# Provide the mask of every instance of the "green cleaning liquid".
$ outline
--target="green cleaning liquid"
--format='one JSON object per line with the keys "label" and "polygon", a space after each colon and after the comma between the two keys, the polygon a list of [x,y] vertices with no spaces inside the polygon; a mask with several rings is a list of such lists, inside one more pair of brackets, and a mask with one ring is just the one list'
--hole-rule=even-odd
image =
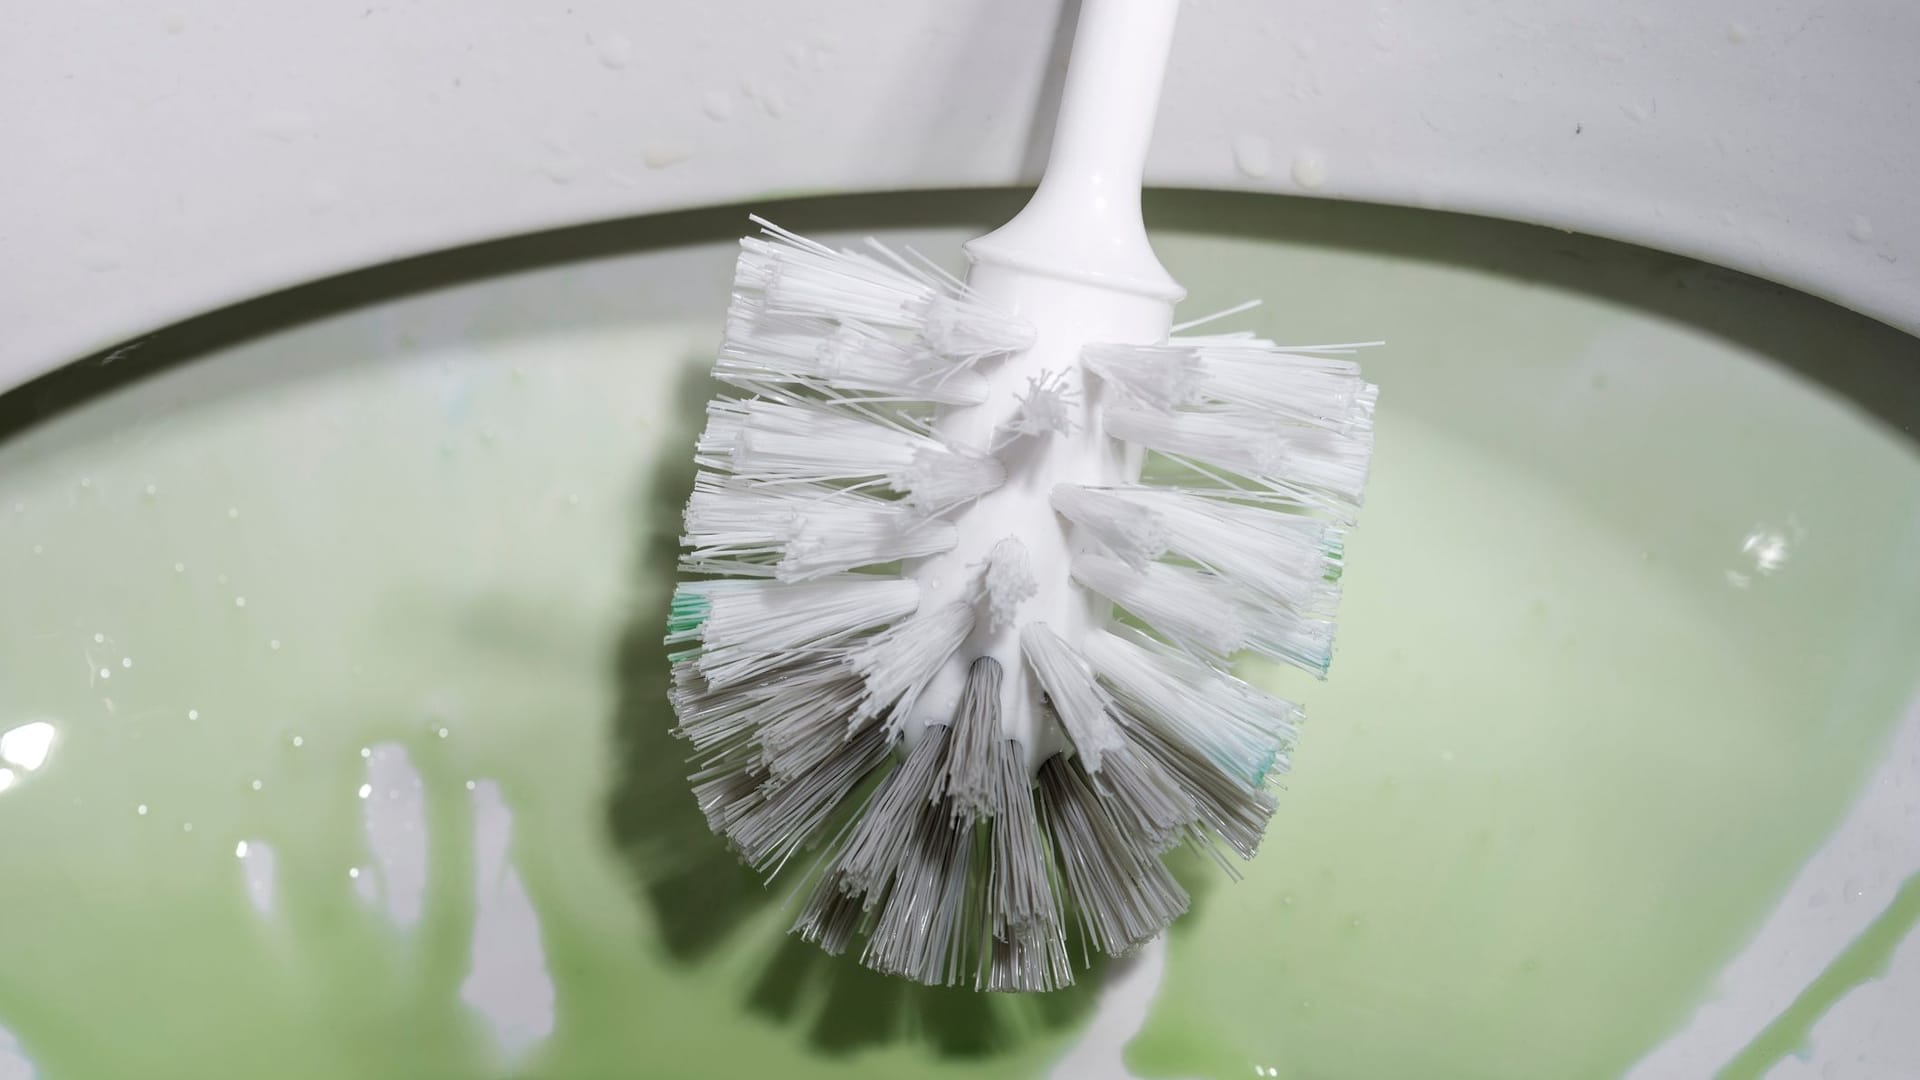
{"label": "green cleaning liquid", "polygon": [[[28,1062],[42,1080],[127,1076],[426,1077],[1039,1076],[1087,1031],[1101,977],[1072,992],[1027,1000],[907,987],[784,940],[788,882],[763,887],[709,836],[684,787],[685,749],[667,735],[663,633],[678,521],[732,251],[717,243],[524,272],[377,304],[225,348],[70,409],[0,444],[0,735],[22,730],[0,784],[0,1062]],[[1395,341],[1366,362],[1383,389],[1376,472],[1349,565],[1334,676],[1325,684],[1255,673],[1307,704],[1311,721],[1266,849],[1239,884],[1205,878],[1169,945],[1168,975],[1127,1060],[1142,1077],[1613,1076],[1679,1025],[1843,811],[1907,696],[1920,639],[1920,463],[1910,445],[1779,366],[1822,347],[1905,363],[1909,340],[1790,295],[1754,311],[1754,285],[1707,275],[1688,278],[1690,322],[1665,316],[1670,262],[1617,247],[1438,217],[1311,209],[1255,235],[1217,233],[1202,199],[1167,203],[1162,253],[1204,310],[1263,293],[1277,303],[1260,329],[1286,339]],[[1569,247],[1595,289],[1553,287]],[[1766,341],[1703,332],[1735,311]],[[922,251],[951,251],[966,229],[910,237]],[[1506,252],[1492,262],[1435,257],[1476,243]]]}

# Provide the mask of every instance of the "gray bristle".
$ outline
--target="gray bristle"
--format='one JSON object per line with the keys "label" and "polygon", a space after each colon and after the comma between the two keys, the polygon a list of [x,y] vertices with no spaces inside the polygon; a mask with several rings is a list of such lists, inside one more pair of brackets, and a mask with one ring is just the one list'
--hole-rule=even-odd
{"label": "gray bristle", "polygon": [[782,782],[762,784],[760,795],[733,817],[727,833],[745,863],[761,873],[775,873],[822,826],[864,777],[888,756],[890,748],[885,732],[876,725],[864,729],[848,740],[827,742],[834,749],[809,769]]}
{"label": "gray bristle", "polygon": [[847,731],[863,687],[832,659],[801,658],[771,671],[765,679],[737,686],[714,688],[691,661],[676,665],[670,696],[681,722],[675,732],[695,747],[693,792],[711,830],[725,836],[747,865],[770,876],[806,845],[865,777],[889,756],[888,736],[877,723]]}
{"label": "gray bristle", "polygon": [[1097,792],[1107,799],[1117,822],[1158,855],[1176,846],[1201,819],[1201,809],[1161,761],[1130,746],[1104,755],[1100,772],[1088,774]]}
{"label": "gray bristle", "polygon": [[987,657],[973,663],[953,724],[929,726],[903,761],[887,775],[833,847],[792,929],[807,940],[843,947],[853,932],[866,932],[861,961],[876,970],[931,985],[969,985],[988,990],[1050,990],[1073,983],[1056,893],[1020,746],[999,737],[999,665]]}
{"label": "gray bristle", "polygon": [[[984,656],[973,663],[951,724],[929,726],[832,843],[792,930],[836,955],[863,937],[860,961],[876,970],[931,985],[965,984],[992,991],[1045,991],[1073,984],[1061,899],[1065,899],[1086,945],[1117,956],[1140,946],[1185,910],[1189,898],[1158,857],[1180,842],[1191,842],[1233,872],[1215,840],[1246,858],[1256,847],[1275,803],[1265,787],[1250,789],[1196,751],[1110,702],[1098,722],[1109,745],[1094,773],[1077,758],[1055,756],[1029,779],[1021,746],[1000,736],[1001,665]],[[841,804],[891,756],[893,742],[879,718],[855,722],[862,688],[830,660],[801,659],[781,667],[760,683],[715,689],[689,664],[676,669],[674,692],[683,735],[699,749],[693,790],[709,822],[757,872],[775,875],[821,832]]]}
{"label": "gray bristle", "polygon": [[933,799],[939,761],[945,749],[948,730],[945,726],[929,726],[900,765],[890,772],[861,813],[831,866],[847,894],[865,897],[864,906],[870,909],[883,897],[901,864],[912,855],[912,843],[921,808]]}
{"label": "gray bristle", "polygon": [[903,976],[928,985],[951,984],[958,974],[955,951],[966,952],[964,939],[955,932],[961,923],[974,828],[972,820],[954,815],[935,802],[920,807],[861,961],[882,973]]}
{"label": "gray bristle", "polygon": [[816,944],[829,954],[836,956],[843,954],[855,935],[864,914],[861,900],[843,892],[830,874],[825,874],[817,881],[812,894],[791,931],[805,940]]}
{"label": "gray bristle", "polygon": [[1086,940],[1109,955],[1123,956],[1150,940],[1188,908],[1189,896],[1158,857],[1160,853],[1144,837],[1129,834],[1105,808],[1077,760],[1057,755],[1043,763],[1036,778],[1042,819],[1052,843],[1065,892]]}
{"label": "gray bristle", "polygon": [[999,731],[1000,665],[985,657],[971,665],[952,728],[953,745],[943,764],[939,781],[957,816],[976,818],[990,816],[1002,803],[1003,792],[999,786],[996,754],[1006,748]]}
{"label": "gray bristle", "polygon": [[[1251,789],[1232,778],[1212,762],[1194,753],[1191,748],[1176,744],[1123,710],[1115,714],[1118,722],[1142,754],[1166,770],[1198,810],[1200,828],[1188,832],[1211,855],[1214,836],[1225,843],[1242,859],[1252,859],[1277,806],[1273,793],[1264,786]],[[1239,877],[1237,869],[1227,860],[1215,859],[1230,876]]]}
{"label": "gray bristle", "polygon": [[991,837],[992,869],[987,887],[990,909],[992,945],[984,983],[975,984],[994,991],[1048,990],[1074,983],[1047,845],[1039,823],[1030,779],[1017,744],[1000,740],[994,744],[996,803],[1000,810],[992,819]]}

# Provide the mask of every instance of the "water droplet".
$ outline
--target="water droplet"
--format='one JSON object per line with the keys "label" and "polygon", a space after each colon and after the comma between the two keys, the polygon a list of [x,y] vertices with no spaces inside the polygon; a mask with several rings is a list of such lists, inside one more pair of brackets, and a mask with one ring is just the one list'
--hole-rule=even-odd
{"label": "water droplet", "polygon": [[353,879],[358,879],[360,875],[360,870],[356,867],[351,867],[348,872],[348,876]]}
{"label": "water droplet", "polygon": [[83,488],[92,488],[92,481],[90,477],[86,476],[82,476],[79,481],[79,486]]}
{"label": "water droplet", "polygon": [[291,740],[292,747],[299,748],[304,746],[304,738],[298,735],[294,735]]}
{"label": "water droplet", "polygon": [[96,632],[93,636],[94,643],[104,643],[106,639],[104,634]]}
{"label": "water droplet", "polygon": [[584,160],[576,156],[566,155],[550,159],[542,168],[543,174],[553,183],[563,185],[570,183],[581,175],[586,166]]}
{"label": "water droplet", "polygon": [[1291,175],[1294,182],[1303,189],[1312,190],[1320,188],[1327,181],[1328,167],[1324,155],[1316,149],[1304,148],[1296,154],[1291,167]]}
{"label": "water droplet", "polygon": [[1271,145],[1267,139],[1258,135],[1244,134],[1234,138],[1232,149],[1235,165],[1248,178],[1259,179],[1267,177],[1271,170]]}
{"label": "water droplet", "polygon": [[761,98],[761,105],[768,116],[775,119],[783,117],[788,112],[788,104],[783,94],[776,89],[767,91]]}
{"label": "water droplet", "polygon": [[247,605],[247,601],[244,595],[236,596],[234,600],[234,606],[237,608],[245,608]]}
{"label": "water droplet", "polygon": [[248,851],[248,844],[245,840],[241,840],[236,844],[234,853],[237,858],[245,858]]}
{"label": "water droplet", "polygon": [[103,680],[109,680],[112,675],[111,669],[102,667],[98,672],[99,678]]}
{"label": "water droplet", "polygon": [[363,800],[368,799],[372,791],[371,785],[363,783],[358,790],[358,797]]}
{"label": "water droplet", "polygon": [[189,821],[184,823],[183,822],[182,831],[190,834],[193,831],[194,827],[192,822]]}
{"label": "water droplet", "polygon": [[369,759],[371,756],[371,749],[368,747],[362,747],[360,750],[360,756],[364,759]]}
{"label": "water droplet", "polygon": [[1856,878],[1847,878],[1842,886],[1841,893],[1843,899],[1849,903],[1856,901],[1864,895],[1864,885]]}
{"label": "water droplet", "polygon": [[231,520],[236,520],[240,515],[240,510],[236,507],[229,507],[227,511],[227,517]]}
{"label": "water droplet", "polygon": [[706,116],[717,122],[723,122],[731,117],[733,110],[732,96],[722,91],[710,91],[704,96],[703,109]]}
{"label": "water droplet", "polygon": [[157,496],[158,490],[157,485],[149,483],[145,488],[145,494],[150,497]]}
{"label": "water droplet", "polygon": [[271,639],[269,642],[269,648],[273,651],[279,651],[282,647],[282,642],[278,639]]}
{"label": "water droplet", "polygon": [[693,150],[684,144],[678,143],[662,143],[649,146],[644,152],[643,161],[648,169],[664,169],[685,161],[693,156]]}
{"label": "water droplet", "polygon": [[229,576],[223,573],[216,576],[216,584],[225,585],[229,583]]}
{"label": "water droplet", "polygon": [[1357,930],[1363,926],[1363,918],[1356,916],[1350,919],[1349,928]]}
{"label": "water droplet", "polygon": [[137,805],[136,810],[137,815],[142,816],[146,816],[149,812],[149,807],[145,803]]}
{"label": "water droplet", "polygon": [[624,34],[612,33],[600,36],[597,42],[597,51],[602,64],[613,71],[625,68],[631,61],[633,52],[632,42]]}
{"label": "water droplet", "polygon": [[260,791],[263,787],[263,781],[259,779],[255,779],[251,781],[251,789],[254,791]]}
{"label": "water droplet", "polygon": [[566,496],[566,500],[569,505],[577,505],[581,502],[579,494],[575,493],[570,493]]}
{"label": "water droplet", "polygon": [[465,788],[469,791],[475,790],[477,784],[472,780],[465,781]]}
{"label": "water droplet", "polygon": [[1295,901],[1294,895],[1290,892],[1282,895],[1280,901],[1283,907],[1291,907]]}
{"label": "water droplet", "polygon": [[36,556],[42,555],[44,552],[44,546],[37,544],[32,547],[32,554]]}
{"label": "water droplet", "polygon": [[1874,231],[1870,219],[1863,215],[1856,214],[1852,217],[1847,231],[1850,238],[1856,242],[1865,243],[1873,239]]}
{"label": "water droplet", "polygon": [[121,662],[122,669],[130,669],[133,665],[132,657],[124,657]]}
{"label": "water droplet", "polygon": [[1737,21],[1729,23],[1726,30],[1726,37],[1729,42],[1736,45],[1744,43],[1749,40],[1750,35],[1749,31],[1745,25]]}
{"label": "water droplet", "polygon": [[439,738],[444,739],[449,738],[449,729],[443,726],[436,731]]}

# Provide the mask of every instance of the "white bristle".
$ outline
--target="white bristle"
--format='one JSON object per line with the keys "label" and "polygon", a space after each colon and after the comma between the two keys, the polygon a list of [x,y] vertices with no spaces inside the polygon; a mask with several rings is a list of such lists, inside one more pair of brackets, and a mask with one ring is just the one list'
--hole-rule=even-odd
{"label": "white bristle", "polygon": [[1014,352],[1031,346],[1034,339],[1031,328],[1017,319],[994,312],[960,295],[940,294],[928,299],[922,312],[923,320],[919,328],[920,337],[930,346],[945,355],[971,360]]}
{"label": "white bristle", "polygon": [[912,331],[931,348],[948,357],[970,360],[1017,350],[1032,344],[1032,330],[1020,321],[973,302],[958,283],[941,280],[902,261],[884,261],[859,252],[837,250],[803,238],[755,216],[766,237],[744,239],[736,273],[736,286],[763,296],[765,312],[772,315],[826,317],[836,321]]}
{"label": "white bristle", "polygon": [[1362,345],[1283,348],[1246,332],[1182,336],[1158,345],[1079,345],[1084,327],[1029,307],[1044,330],[993,309],[946,272],[870,241],[863,251],[834,250],[763,222],[764,235],[744,240],[715,376],[737,395],[710,403],[685,516],[683,570],[727,578],[684,582],[672,597],[670,700],[689,753],[695,799],[709,826],[768,880],[797,864],[807,887],[792,931],[829,952],[922,984],[1043,992],[1073,983],[1069,927],[1080,951],[1123,955],[1160,933],[1189,903],[1162,857],[1184,842],[1232,874],[1260,845],[1302,721],[1299,709],[1228,674],[1233,655],[1251,653],[1325,674],[1346,529],[1366,475],[1377,392],[1346,355]]}
{"label": "white bristle", "polygon": [[936,553],[953,547],[956,537],[951,523],[929,519],[905,502],[881,500],[848,490],[809,484],[757,484],[712,473],[699,474],[685,514],[684,544],[693,549],[683,561],[684,568],[697,572],[723,572],[772,576],[786,582],[806,581],[864,566]]}
{"label": "white bristle", "polygon": [[997,488],[1006,478],[999,462],[990,455],[949,447],[919,432],[872,417],[850,414],[822,405],[761,400],[717,400],[708,406],[709,423],[696,446],[701,466],[726,469],[736,481],[813,484],[882,482],[925,512],[935,512]]}
{"label": "white bristle", "polygon": [[1021,605],[1038,593],[1038,584],[1033,575],[1026,547],[1018,538],[1009,536],[997,542],[989,552],[980,573],[972,598],[976,604],[984,602],[988,610],[988,625],[991,632],[998,633],[1013,624]]}
{"label": "white bristle", "polygon": [[1087,662],[1043,624],[1029,624],[1022,632],[1021,647],[1028,663],[1033,667],[1071,739],[1078,756],[1077,761],[1131,841],[1157,856],[1199,819],[1199,809],[1159,763],[1135,751],[1135,745],[1115,722],[1113,700],[1097,682]]}
{"label": "white bristle", "polygon": [[1380,343],[1286,348],[1260,338],[1236,335],[1176,338],[1161,346],[1098,346],[1088,349],[1088,367],[1135,399],[1166,412],[1180,406],[1209,404],[1352,435],[1369,435],[1377,388],[1363,380],[1357,363],[1337,355]]}
{"label": "white bristle", "polygon": [[1259,602],[1229,580],[1203,570],[1157,562],[1137,570],[1109,557],[1088,555],[1075,560],[1073,578],[1141,618],[1165,638],[1204,659],[1222,663],[1235,652],[1248,651],[1297,666],[1323,678],[1331,658],[1332,623],[1319,615],[1337,605],[1338,585],[1322,582],[1313,592],[1306,610],[1298,612]]}
{"label": "white bristle", "polygon": [[1301,611],[1316,601],[1325,582],[1337,578],[1341,570],[1343,527],[1318,517],[1237,501],[1229,493],[1157,488],[1145,485],[1111,489],[1091,489],[1063,486],[1052,492],[1052,505],[1066,517],[1087,528],[1120,559],[1136,569],[1165,553],[1213,572],[1282,605]]}
{"label": "white bristle", "polygon": [[1088,346],[1083,352],[1086,368],[1126,396],[1163,411],[1197,401],[1201,377],[1197,358],[1192,350],[1101,344]]}
{"label": "white bristle", "polygon": [[986,380],[923,342],[852,322],[832,322],[816,317],[769,315],[760,296],[738,295],[729,313],[726,339],[714,368],[715,379],[753,392],[769,386],[806,387],[844,398],[867,396],[882,400],[917,400],[950,405],[976,404],[985,399]]}
{"label": "white bristle", "polygon": [[943,663],[951,656],[973,629],[975,618],[973,606],[958,602],[922,612],[861,644],[848,657],[849,668],[863,680],[866,690],[855,714],[857,722],[886,713],[894,730],[914,706],[923,687]]}
{"label": "white bristle", "polygon": [[768,671],[793,662],[795,656],[844,643],[849,637],[908,616],[920,605],[920,588],[913,582],[895,578],[846,576],[807,584],[785,584],[756,580],[725,580],[682,582],[675,591],[669,645],[697,641],[703,647],[689,658],[711,684],[719,686],[763,676]]}
{"label": "white bristle", "polygon": [[1217,767],[1249,791],[1261,788],[1271,774],[1287,770],[1289,750],[1297,737],[1301,711],[1293,703],[1271,696],[1219,670],[1129,631],[1092,634],[1084,652],[1099,678],[1129,710]]}
{"label": "white bristle", "polygon": [[1023,656],[1034,672],[1066,729],[1087,771],[1093,773],[1100,772],[1104,752],[1123,748],[1123,742],[1106,714],[1111,702],[1093,677],[1084,660],[1043,623],[1029,623],[1021,630],[1020,643]]}
{"label": "white bristle", "polygon": [[1076,559],[1071,571],[1076,581],[1113,601],[1150,625],[1169,640],[1202,657],[1217,658],[1228,656],[1244,644],[1246,633],[1231,593],[1208,579],[1205,573],[1155,562],[1136,569],[1109,557],[1086,555]]}
{"label": "white bristle", "polygon": [[1169,543],[1168,531],[1159,514],[1140,500],[1114,489],[1100,489],[1077,485],[1056,485],[1048,498],[1053,508],[1063,516],[1084,528],[1124,562],[1137,569],[1165,553]]}
{"label": "white bristle", "polygon": [[997,433],[992,448],[998,450],[1022,437],[1044,437],[1050,435],[1070,435],[1074,429],[1073,414],[1079,403],[1079,398],[1063,372],[1044,372],[1028,379],[1026,388],[1017,401],[1013,415]]}
{"label": "white bristle", "polygon": [[1133,838],[1157,856],[1182,840],[1190,838],[1202,815],[1198,805],[1160,758],[1150,752],[1122,725],[1117,712],[1108,721],[1124,746],[1104,754],[1100,771],[1088,773],[1096,791],[1102,795],[1118,824]]}
{"label": "white bristle", "polygon": [[1105,409],[1105,420],[1108,434],[1180,458],[1185,458],[1285,491],[1320,492],[1337,498],[1333,506],[1344,508],[1359,505],[1372,447],[1365,439],[1312,426],[1282,423],[1261,414],[1224,408],[1163,411],[1129,402],[1118,402]]}
{"label": "white bristle", "polygon": [[918,449],[906,467],[890,478],[895,489],[906,493],[910,502],[923,512],[937,513],[980,496],[999,487],[1005,480],[1005,471],[999,460],[989,455],[943,447],[936,444]]}

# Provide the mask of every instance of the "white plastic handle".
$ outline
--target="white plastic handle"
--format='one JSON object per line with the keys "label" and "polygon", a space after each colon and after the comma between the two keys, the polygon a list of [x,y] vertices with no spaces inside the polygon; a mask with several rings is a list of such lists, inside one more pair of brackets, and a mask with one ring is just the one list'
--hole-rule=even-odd
{"label": "white plastic handle", "polygon": [[1148,244],[1140,208],[1142,177],[1180,0],[1083,0],[1047,168],[1035,196],[1008,225],[967,245],[975,262],[992,262],[1170,300],[1183,293],[1159,263]]}

